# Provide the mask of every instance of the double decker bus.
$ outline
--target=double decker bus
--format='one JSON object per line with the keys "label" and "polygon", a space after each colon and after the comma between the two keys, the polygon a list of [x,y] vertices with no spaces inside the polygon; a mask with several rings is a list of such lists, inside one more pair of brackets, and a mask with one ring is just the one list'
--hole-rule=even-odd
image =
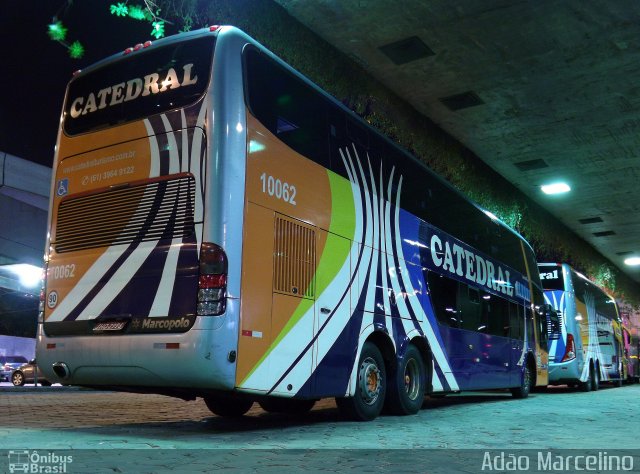
{"label": "double decker bus", "polygon": [[619,387],[626,378],[622,325],[615,299],[608,295],[599,287],[565,263],[540,263],[539,268],[546,300],[558,313],[560,321],[560,331],[550,336],[549,351],[549,382],[554,385],[565,384],[571,387],[579,387],[583,391],[598,390],[600,382],[610,382]]}
{"label": "double decker bus", "polygon": [[240,30],[226,26],[186,33],[129,49],[79,72],[68,85],[56,152],[46,257],[46,276],[36,354],[45,374],[69,384],[172,395],[188,399],[202,397],[215,414],[240,417],[256,402],[272,412],[309,410],[320,397],[335,397],[340,410],[351,419],[371,420],[385,407],[396,415],[417,413],[426,394],[488,389],[510,389],[516,397],[526,397],[533,386],[547,384],[546,326],[542,290],[533,250],[522,237],[460,194],[430,170]]}
{"label": "double decker bus", "polygon": [[624,351],[624,355],[626,359],[626,365],[627,369],[626,373],[628,382],[633,383],[640,380],[640,366],[638,358],[640,343],[638,336],[633,334],[630,328],[624,324],[624,319],[623,322],[622,331]]}

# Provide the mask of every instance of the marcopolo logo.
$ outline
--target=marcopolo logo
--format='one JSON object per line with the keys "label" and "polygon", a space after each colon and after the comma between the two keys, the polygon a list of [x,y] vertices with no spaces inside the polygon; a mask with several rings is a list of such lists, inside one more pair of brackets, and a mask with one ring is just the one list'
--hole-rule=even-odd
{"label": "marcopolo logo", "polygon": [[142,325],[142,329],[151,330],[159,330],[170,331],[175,330],[186,329],[190,327],[191,321],[187,318],[183,317],[179,319],[164,319],[147,318],[143,320]]}
{"label": "marcopolo logo", "polygon": [[68,464],[73,463],[73,456],[69,455],[59,455],[55,453],[48,452],[44,454],[37,451],[19,450],[11,450],[8,452],[9,470],[10,473],[16,473],[20,472],[27,473],[68,473]]}

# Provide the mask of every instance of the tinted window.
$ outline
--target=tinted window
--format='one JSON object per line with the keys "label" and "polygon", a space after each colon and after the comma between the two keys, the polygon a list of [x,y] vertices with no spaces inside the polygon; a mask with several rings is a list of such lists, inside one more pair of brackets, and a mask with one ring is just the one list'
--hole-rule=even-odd
{"label": "tinted window", "polygon": [[403,208],[440,229],[499,261],[504,263],[526,275],[526,270],[519,237],[504,226],[491,218],[449,185],[426,169],[403,155],[397,148],[389,155],[387,161],[396,163],[403,177],[401,204]]}
{"label": "tinted window", "polygon": [[486,326],[482,320],[482,307],[479,300],[478,290],[469,287],[468,285],[458,282],[458,290],[457,305],[462,329],[480,332],[485,332]]}
{"label": "tinted window", "polygon": [[434,272],[427,272],[428,291],[435,314],[440,323],[456,328],[460,328],[460,318],[457,301],[457,281],[439,275]]}
{"label": "tinted window", "polygon": [[523,340],[524,338],[524,334],[525,324],[524,320],[525,310],[522,306],[514,305],[510,308],[509,317],[509,337],[516,339]]}
{"label": "tinted window", "polygon": [[517,316],[518,306],[514,303],[508,301],[488,293],[482,292],[481,301],[482,299],[482,323],[486,328],[484,331],[490,334],[503,337],[510,337],[510,313],[513,312],[515,317]]}
{"label": "tinted window", "polygon": [[263,53],[254,48],[248,48],[245,53],[246,93],[248,105],[253,115],[274,135],[298,153],[329,168],[329,144],[328,105],[326,99],[317,91],[291,72]]}
{"label": "tinted window", "polygon": [[205,91],[209,81],[214,43],[214,37],[204,37],[180,43],[133,53],[115,62],[110,63],[72,81],[69,85],[65,109],[64,130],[69,136],[120,124],[188,105],[196,101]]}
{"label": "tinted window", "polygon": [[524,333],[524,309],[516,304],[492,294],[483,291],[446,277],[441,276],[434,272],[428,271],[427,276],[430,296],[434,311],[439,322],[452,327],[504,337],[523,339]]}
{"label": "tinted window", "polygon": [[595,307],[596,313],[609,319],[614,320],[618,320],[618,315],[615,301],[608,297],[603,290],[593,283],[579,276],[572,271],[572,281],[576,298],[586,304],[587,303],[586,298],[593,298],[593,303]]}

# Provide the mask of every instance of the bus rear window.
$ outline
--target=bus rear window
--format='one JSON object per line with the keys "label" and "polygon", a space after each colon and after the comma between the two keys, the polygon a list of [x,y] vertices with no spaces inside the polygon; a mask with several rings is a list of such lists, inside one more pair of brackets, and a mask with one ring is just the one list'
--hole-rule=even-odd
{"label": "bus rear window", "polygon": [[540,265],[539,270],[541,282],[544,290],[565,290],[564,281],[562,267],[559,265],[556,266],[552,265]]}
{"label": "bus rear window", "polygon": [[67,135],[75,135],[110,127],[146,117],[194,103],[205,91],[209,81],[214,43],[212,35],[161,47],[133,53],[118,60],[108,63],[71,81],[69,85],[64,111],[64,130]]}

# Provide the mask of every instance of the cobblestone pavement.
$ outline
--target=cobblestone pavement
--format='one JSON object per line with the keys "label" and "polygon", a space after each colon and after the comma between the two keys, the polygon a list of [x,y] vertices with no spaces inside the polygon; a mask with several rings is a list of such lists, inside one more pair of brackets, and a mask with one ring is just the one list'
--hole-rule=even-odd
{"label": "cobblestone pavement", "polygon": [[[72,387],[30,388],[0,388],[0,450],[37,450],[41,453],[72,451],[77,460],[66,472],[110,472],[163,472],[171,466],[184,466],[179,472],[206,472],[240,462],[239,472],[267,472],[269,466],[279,473],[288,466],[315,472],[359,472],[364,469],[382,472],[394,465],[394,472],[427,472],[415,466],[416,453],[427,453],[429,460],[442,459],[444,472],[479,472],[485,451],[571,449],[588,452],[640,448],[640,384],[618,388],[604,388],[597,392],[583,393],[557,387],[533,394],[527,400],[515,400],[506,392],[465,394],[427,401],[418,415],[406,417],[383,416],[369,423],[346,422],[341,419],[333,400],[323,400],[306,416],[288,416],[264,413],[256,403],[245,418],[229,420],[212,415],[201,399],[189,402],[159,395],[143,395],[83,390]],[[460,456],[450,449],[472,450],[470,457]],[[634,452],[636,468],[640,468],[640,450]],[[263,463],[260,469],[252,467],[256,457]],[[0,451],[0,470],[6,459]],[[157,464],[145,471],[145,463]],[[439,472],[436,466],[428,472]],[[398,464],[407,464],[405,471]]]}

